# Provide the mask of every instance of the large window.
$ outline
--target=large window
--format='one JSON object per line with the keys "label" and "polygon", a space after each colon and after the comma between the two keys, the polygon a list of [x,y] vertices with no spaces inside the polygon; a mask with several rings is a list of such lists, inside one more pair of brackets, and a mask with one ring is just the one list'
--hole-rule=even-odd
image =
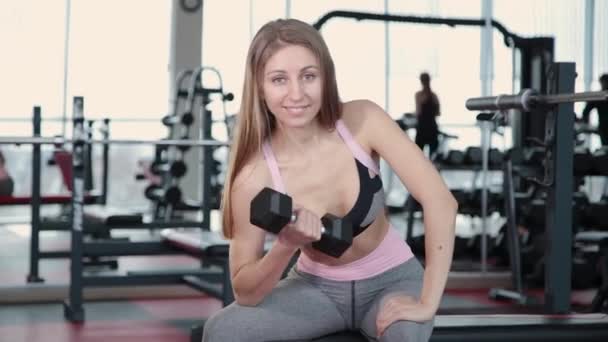
{"label": "large window", "polygon": [[[171,3],[167,1],[152,2],[144,0],[123,1],[115,0],[96,2],[71,0],[67,81],[67,115],[71,116],[71,98],[76,95],[85,97],[85,114],[90,117],[117,116],[132,118],[156,116],[160,118],[167,109],[168,75],[168,56]],[[0,111],[0,117],[19,117],[29,120],[32,106],[38,105],[42,106],[43,118],[63,116],[64,98],[64,52],[66,40],[66,1],[32,1],[5,1],[0,6],[0,37],[4,47],[2,55],[0,93],[4,94]],[[57,134],[60,124],[47,123],[47,134]],[[3,134],[15,134],[13,125],[3,124],[1,129]],[[17,130],[27,135],[31,130],[28,123]],[[120,128],[113,133],[121,135]]]}
{"label": "large window", "polygon": [[608,74],[608,22],[606,19],[608,12],[608,1],[603,1],[595,0],[594,37],[594,54],[593,58],[594,62],[594,69],[595,73],[594,78],[594,88],[599,90],[598,76],[602,74]]}
{"label": "large window", "polygon": [[[583,71],[584,67],[584,11],[585,1],[551,0],[537,0],[522,2],[516,2],[505,0],[494,0],[494,7],[495,18],[513,32],[524,37],[551,37],[555,38],[554,58],[555,62],[575,62],[579,76],[576,80],[576,91],[583,91],[584,87]],[[504,48],[496,48],[495,58],[506,61],[511,57],[511,51]],[[506,76],[502,73],[506,70],[501,70],[501,79]],[[496,68],[500,67],[496,62]]]}
{"label": "large window", "polygon": [[[169,75],[168,71],[169,55],[169,41],[171,13],[171,1],[157,1],[135,0],[127,1],[111,0],[102,2],[80,1],[72,1],[72,17],[70,35],[70,52],[68,100],[71,105],[71,95],[81,95],[85,97],[85,115],[94,116],[111,116],[136,119],[145,117],[159,119],[157,124],[137,131],[138,137],[145,135],[156,138],[166,135],[160,123],[160,118],[165,115],[168,107]],[[134,132],[132,127],[115,128],[112,132],[114,136],[130,135]]]}
{"label": "large window", "polygon": [[[86,1],[82,0],[60,1],[21,0],[0,2],[0,41],[3,45],[0,67],[0,118],[22,118],[24,123],[0,121],[0,135],[30,135],[32,106],[42,106],[43,118],[60,117],[65,113],[70,117],[72,97],[77,95],[85,97],[85,113],[88,117],[155,118],[159,121],[144,123],[114,123],[111,136],[118,138],[162,138],[168,133],[159,120],[169,109],[169,59],[172,1],[129,0]],[[387,108],[391,116],[396,117],[414,110],[413,94],[419,89],[418,75],[422,70],[431,73],[433,86],[441,100],[442,114],[438,121],[446,128],[451,124],[474,124],[474,116],[464,108],[464,99],[481,94],[480,69],[480,27],[457,27],[333,19],[320,30],[335,60],[341,95],[344,100],[368,98]],[[204,2],[202,63],[220,69],[226,90],[234,93],[236,100],[226,106],[229,113],[236,113],[240,102],[246,53],[253,34],[267,21],[287,15],[311,23],[333,9],[383,13],[387,5],[389,13],[404,15],[470,18],[481,18],[482,0],[385,1],[381,0],[241,0],[238,5],[222,0],[208,0]],[[584,13],[586,1],[552,0],[510,1],[493,0],[493,16],[511,31],[525,37],[550,36],[555,38],[555,61],[576,61],[580,76],[584,66]],[[608,71],[608,25],[605,21],[608,2],[595,0],[593,74],[592,89],[598,89],[597,76]],[[494,60],[493,93],[509,93],[513,82],[512,50],[504,45],[501,35],[494,30]],[[62,123],[49,120],[43,124],[43,135],[62,134]],[[475,127],[468,133],[462,133],[460,143],[475,144],[479,142]],[[66,4],[70,4],[69,32],[66,36]],[[64,69],[66,38],[69,37],[68,64]],[[578,76],[576,90],[584,90],[583,77]],[[387,26],[389,41],[385,46],[385,35]],[[579,113],[582,105],[578,103],[575,108]],[[66,134],[72,132],[68,122]],[[205,82],[215,82],[211,77]]]}
{"label": "large window", "polygon": [[[61,113],[63,93],[63,60],[64,55],[63,46],[65,31],[65,9],[62,2],[53,2],[29,0],[22,1],[4,1],[0,3],[0,42],[2,46],[2,52],[0,56],[0,98],[0,119],[12,118],[30,120],[33,106],[38,105],[43,107],[43,114],[50,115],[57,115]],[[31,134],[31,124],[21,124],[14,122],[1,122],[0,127],[0,134],[23,135]]]}

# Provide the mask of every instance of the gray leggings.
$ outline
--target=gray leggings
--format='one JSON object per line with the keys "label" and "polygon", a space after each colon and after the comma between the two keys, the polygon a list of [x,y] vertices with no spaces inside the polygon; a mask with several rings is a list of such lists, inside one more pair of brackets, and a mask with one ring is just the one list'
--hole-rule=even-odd
{"label": "gray leggings", "polygon": [[[423,269],[417,259],[413,258],[377,276],[366,279],[353,281],[334,281],[297,271],[294,266],[285,279],[281,280],[273,290],[261,303],[254,307],[247,307],[233,303],[210,317],[205,324],[203,342],[258,341],[262,342],[275,341],[297,341],[308,340],[340,331],[347,330],[359,331],[370,341],[376,341],[376,319],[380,304],[388,295],[404,294],[418,298],[422,287]],[[389,326],[379,341],[405,341],[409,342],[428,341],[433,329],[433,320],[423,323],[404,321],[398,321]]]}

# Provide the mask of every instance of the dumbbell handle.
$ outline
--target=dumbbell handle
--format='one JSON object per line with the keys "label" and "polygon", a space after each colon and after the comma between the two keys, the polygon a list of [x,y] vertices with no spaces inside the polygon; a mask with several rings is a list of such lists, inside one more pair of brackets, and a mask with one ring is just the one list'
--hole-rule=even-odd
{"label": "dumbbell handle", "polygon": [[[297,216],[295,212],[291,215],[290,223],[292,223],[296,222],[297,218]],[[321,232],[323,235],[326,231],[325,227],[321,226]]]}

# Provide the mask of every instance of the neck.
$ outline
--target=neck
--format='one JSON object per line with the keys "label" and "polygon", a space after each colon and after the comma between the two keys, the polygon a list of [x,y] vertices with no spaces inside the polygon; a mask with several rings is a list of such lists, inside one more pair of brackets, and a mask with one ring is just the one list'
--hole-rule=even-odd
{"label": "neck", "polygon": [[317,151],[323,137],[324,130],[315,119],[311,124],[303,127],[285,127],[279,123],[277,130],[273,137],[275,143],[275,147],[282,156],[284,160],[291,160],[295,159],[294,156],[305,156],[310,155],[311,151]]}

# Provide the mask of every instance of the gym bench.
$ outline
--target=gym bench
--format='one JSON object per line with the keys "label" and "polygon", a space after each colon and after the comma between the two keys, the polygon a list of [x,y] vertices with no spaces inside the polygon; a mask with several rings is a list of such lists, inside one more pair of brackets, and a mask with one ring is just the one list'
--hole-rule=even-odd
{"label": "gym bench", "polygon": [[[547,315],[528,315],[506,314],[496,315],[437,315],[435,319],[434,331],[430,341],[437,342],[468,341],[472,342],[493,341],[516,341],[520,342],[563,341],[608,341],[608,315],[601,313],[593,314]],[[193,256],[219,263],[224,266],[224,280],[221,286],[222,291],[216,291],[208,294],[221,299],[225,306],[233,300],[228,268],[228,242],[217,233],[195,229],[166,229],[161,232],[161,236],[168,244]],[[344,331],[314,339],[313,342],[339,342],[343,341],[366,342],[366,338],[358,332],[352,331]],[[191,328],[191,342],[201,342],[204,328],[204,322]],[[270,247],[271,241],[267,241],[266,250]]]}

